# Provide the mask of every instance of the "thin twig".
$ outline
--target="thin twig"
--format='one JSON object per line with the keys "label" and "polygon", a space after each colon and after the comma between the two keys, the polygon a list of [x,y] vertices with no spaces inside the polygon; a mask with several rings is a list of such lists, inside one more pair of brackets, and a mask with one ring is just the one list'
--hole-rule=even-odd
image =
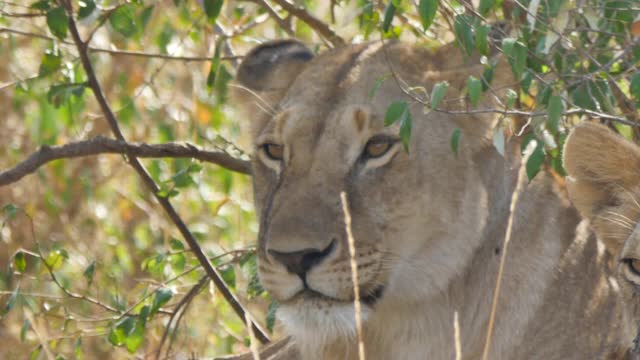
{"label": "thin twig", "polygon": [[458,311],[454,311],[454,331],[455,353],[455,359],[458,360],[462,360],[462,356],[461,343],[460,335],[459,316]]}
{"label": "thin twig", "polygon": [[[209,280],[208,276],[204,276],[199,280],[197,284],[193,286],[185,296],[178,302],[174,308],[173,313],[170,318],[167,324],[159,345],[156,352],[156,359],[159,360],[161,356],[162,347],[163,348],[170,331],[171,333],[172,324],[176,318],[177,315],[185,312],[189,304],[195,297],[203,287],[207,284]],[[178,329],[177,322],[173,324],[173,332],[175,333]],[[169,355],[167,352],[167,357]]]}
{"label": "thin twig", "polygon": [[[128,161],[143,181],[146,186],[153,194],[182,235],[198,260],[223,296],[239,317],[244,320],[246,311],[235,296],[226,285],[220,274],[213,266],[193,235],[167,198],[160,196],[158,187],[145,168],[133,154],[127,154]],[[92,90],[109,126],[117,139],[125,141],[125,139],[114,114],[106,99],[89,58],[89,52],[78,31],[74,17],[73,6],[71,0],[63,0],[68,16],[68,23],[69,31],[76,45],[81,62],[87,77],[89,86]],[[253,321],[252,326],[257,338],[263,343],[269,342],[268,335]]]}
{"label": "thin twig", "polygon": [[281,18],[275,9],[265,0],[246,0],[254,3],[263,8],[269,15],[272,19],[278,23],[278,26],[290,36],[295,38],[295,33],[291,25],[290,18]]}
{"label": "thin twig", "polygon": [[526,167],[525,165],[529,156],[525,156],[522,160],[516,181],[517,181],[516,186],[512,194],[509,211],[509,216],[504,240],[501,255],[496,281],[488,324],[485,344],[483,353],[482,360],[487,360],[489,354],[492,336],[494,328],[498,302],[504,270],[505,262],[508,251],[508,246],[510,242],[512,234],[513,221],[515,216],[515,212],[518,199],[522,186],[525,182],[524,179]]}
{"label": "thin twig", "polygon": [[[206,62],[211,61],[213,56],[177,56],[166,54],[127,50],[110,49],[91,46],[86,46],[87,51],[94,53],[105,53],[117,56],[124,56],[160,59],[173,61],[194,62]],[[51,41],[55,41],[62,44],[76,46],[73,42],[62,40],[43,34],[34,33],[21,30],[4,27],[0,27],[0,33],[8,33]],[[242,59],[244,56],[222,56],[219,60],[232,61]]]}
{"label": "thin twig", "polygon": [[297,6],[286,0],[272,0],[285,10],[305,23],[334,46],[335,47],[343,46],[347,43],[339,36],[325,23],[311,14],[303,7]]}
{"label": "thin twig", "polygon": [[129,143],[123,140],[117,140],[99,135],[89,140],[74,142],[58,146],[52,146],[42,145],[40,149],[12,168],[0,172],[0,187],[16,182],[25,176],[34,172],[40,167],[47,163],[57,159],[83,157],[109,153],[116,154],[131,155],[144,158],[159,158],[163,157],[176,158],[190,158],[216,164],[227,169],[244,174],[251,174],[250,165],[248,161],[236,158],[222,150],[206,150],[189,143],[178,143],[174,142],[158,144],[134,143]]}

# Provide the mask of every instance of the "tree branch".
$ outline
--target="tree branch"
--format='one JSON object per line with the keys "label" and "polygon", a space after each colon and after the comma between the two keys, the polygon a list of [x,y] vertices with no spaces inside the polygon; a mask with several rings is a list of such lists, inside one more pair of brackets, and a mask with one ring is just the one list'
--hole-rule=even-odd
{"label": "tree branch", "polygon": [[290,36],[295,38],[295,33],[292,28],[290,18],[288,17],[284,19],[280,17],[275,9],[268,3],[264,0],[246,0],[255,3],[266,11],[272,19],[278,23],[278,26]]}
{"label": "tree branch", "polygon": [[[160,59],[173,61],[196,62],[206,62],[211,61],[213,56],[179,56],[157,53],[150,53],[138,51],[111,49],[91,46],[86,46],[86,48],[89,52],[96,53],[105,53],[117,56],[123,56]],[[71,45],[75,46],[76,45],[72,42],[61,40],[44,34],[34,33],[26,31],[4,27],[0,26],[0,33],[8,33],[51,41],[55,41],[67,45]],[[219,59],[234,61],[242,58],[244,56],[224,56]]]}
{"label": "tree branch", "polygon": [[236,158],[221,150],[205,150],[189,143],[165,143],[161,144],[129,143],[125,141],[99,136],[89,140],[74,142],[58,146],[43,146],[37,151],[33,153],[25,160],[10,169],[0,172],[0,186],[4,186],[17,181],[25,176],[34,172],[44,164],[57,159],[82,157],[108,153],[115,154],[131,155],[144,158],[160,158],[164,157],[175,158],[191,158],[206,162],[212,163],[233,171],[245,174],[250,174],[250,165],[248,161]]}
{"label": "tree branch", "polygon": [[[235,296],[226,285],[219,272],[214,268],[195,238],[191,233],[168,199],[159,195],[159,188],[145,168],[134,155],[127,153],[129,163],[138,174],[146,186],[154,195],[169,217],[176,226],[200,263],[219,291],[241,319],[245,319],[248,314]],[[81,62],[87,77],[89,86],[92,90],[109,126],[117,139],[124,141],[125,140],[116,118],[106,99],[89,58],[87,43],[82,40],[75,22],[72,0],[62,0],[68,14],[68,21],[69,31],[77,48]],[[263,344],[270,341],[265,332],[252,320],[252,328],[257,337]]]}
{"label": "tree branch", "polygon": [[300,19],[313,29],[335,47],[343,46],[347,43],[339,36],[325,23],[305,10],[304,7],[300,7],[293,4],[286,0],[273,0],[273,2],[281,6],[281,7],[292,15]]}

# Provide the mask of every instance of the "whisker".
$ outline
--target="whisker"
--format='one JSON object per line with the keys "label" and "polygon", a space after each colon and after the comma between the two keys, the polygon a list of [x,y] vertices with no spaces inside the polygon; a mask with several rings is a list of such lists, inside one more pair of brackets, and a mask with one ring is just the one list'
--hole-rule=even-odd
{"label": "whisker", "polygon": [[621,221],[625,221],[625,223],[627,223],[632,226],[635,225],[635,222],[623,214],[612,211],[611,212],[610,210],[606,212],[609,214],[618,217]]}
{"label": "whisker", "polygon": [[598,216],[598,217],[605,220],[620,226],[623,228],[631,230],[633,230],[633,227],[618,219],[613,218],[602,215]]}
{"label": "whisker", "polygon": [[268,102],[264,98],[254,91],[242,85],[236,84],[229,84],[228,86],[237,88],[243,90],[247,92],[253,96],[258,100],[262,103],[261,104],[257,102],[256,103],[260,109],[266,113],[271,116],[275,116],[277,114],[276,113],[275,109],[270,106]]}
{"label": "whisker", "polygon": [[618,187],[622,189],[622,191],[626,193],[636,206],[638,209],[639,211],[640,209],[640,203],[636,198],[633,193],[623,186],[622,185],[618,185]]}

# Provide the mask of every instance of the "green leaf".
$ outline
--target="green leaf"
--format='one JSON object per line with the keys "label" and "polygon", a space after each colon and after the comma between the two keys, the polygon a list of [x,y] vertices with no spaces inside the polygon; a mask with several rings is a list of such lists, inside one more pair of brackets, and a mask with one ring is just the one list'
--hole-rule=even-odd
{"label": "green leaf", "polygon": [[125,316],[117,322],[112,327],[108,336],[108,340],[112,345],[116,346],[120,346],[124,345],[125,340],[129,334],[134,329],[136,317],[132,316]]}
{"label": "green leaf", "polygon": [[190,164],[187,170],[190,173],[198,173],[203,170],[203,166],[197,163],[194,163]]}
{"label": "green leaf", "polygon": [[449,84],[448,83],[447,81],[443,81],[435,84],[433,87],[431,95],[431,108],[436,110],[438,106],[444,97]]}
{"label": "green leaf", "polygon": [[181,251],[185,249],[183,244],[180,240],[173,238],[171,238],[170,241],[170,248],[173,250],[177,251]]}
{"label": "green leaf", "polygon": [[20,289],[20,287],[18,284],[10,296],[5,306],[0,309],[0,318],[1,318],[7,315],[11,310],[14,306],[17,301]]}
{"label": "green leaf", "polygon": [[190,174],[186,168],[185,168],[176,173],[174,176],[172,176],[171,180],[177,188],[184,188],[192,185],[196,183],[195,182]]}
{"label": "green leaf", "polygon": [[163,254],[159,254],[143,261],[141,266],[142,270],[146,270],[153,275],[157,276],[162,274],[164,270],[166,263],[166,256]]}
{"label": "green leaf", "polygon": [[9,203],[4,206],[3,205],[2,212],[6,214],[7,219],[12,219],[17,215],[18,209],[14,204]]}
{"label": "green leaf", "polygon": [[221,63],[220,59],[222,46],[222,42],[220,39],[216,44],[213,57],[211,63],[211,65],[206,84],[207,84],[207,88],[209,92],[213,89]]}
{"label": "green leaf", "polygon": [[210,23],[214,24],[221,11],[224,1],[222,0],[204,0],[204,6],[205,12]]}
{"label": "green leaf", "polygon": [[39,68],[39,76],[45,76],[50,74],[54,72],[60,68],[62,64],[62,59],[61,55],[58,50],[46,49]]}
{"label": "green leaf", "polygon": [[480,80],[473,76],[469,76],[467,80],[467,89],[470,101],[472,105],[476,106],[479,102],[481,97],[482,91],[482,84]]}
{"label": "green leaf", "polygon": [[512,68],[512,70],[516,78],[520,79],[524,70],[526,66],[527,51],[527,47],[522,43],[513,38],[505,38],[502,43],[503,51],[507,57]]}
{"label": "green leaf", "polygon": [[489,64],[490,65],[486,65],[482,75],[481,76],[482,90],[483,92],[489,89],[491,82],[492,82],[495,68],[494,66]]}
{"label": "green leaf", "polygon": [[457,158],[458,153],[459,143],[461,134],[461,130],[459,129],[455,129],[452,134],[451,137],[450,142],[452,150],[454,153]]}
{"label": "green leaf", "polygon": [[488,43],[490,28],[488,25],[483,24],[476,27],[475,32],[475,39],[476,47],[481,55],[489,55],[489,41]]}
{"label": "green leaf", "polygon": [[496,0],[480,0],[480,2],[478,8],[478,12],[483,16],[484,16],[495,6]]}
{"label": "green leaf", "polygon": [[638,72],[631,78],[630,82],[629,91],[632,96],[637,100],[635,101],[640,101],[640,72]]}
{"label": "green leaf", "polygon": [[26,257],[24,252],[20,251],[18,251],[14,256],[14,263],[15,269],[22,273],[24,273],[24,272],[26,268]]}
{"label": "green leaf", "polygon": [[228,286],[232,288],[235,288],[236,278],[234,266],[228,265],[220,269],[220,273],[223,279]]}
{"label": "green leaf", "polygon": [[394,1],[390,1],[385,9],[384,14],[382,26],[382,30],[384,33],[388,32],[393,19],[395,15],[396,8],[393,2]]}
{"label": "green leaf", "polygon": [[418,7],[419,16],[420,16],[423,28],[426,31],[432,24],[435,18],[438,6],[439,0],[420,0]]}
{"label": "green leaf", "polygon": [[557,132],[559,123],[563,113],[564,113],[564,105],[561,97],[556,95],[551,97],[548,103],[547,109],[548,117],[548,124],[550,128],[549,130],[555,133]]}
{"label": "green leaf", "polygon": [[266,317],[266,326],[268,331],[272,333],[275,324],[276,316],[276,312],[279,305],[275,300],[272,300],[268,307],[268,311]]}
{"label": "green leaf", "polygon": [[454,30],[456,37],[456,39],[461,48],[469,55],[473,52],[474,47],[473,30],[472,26],[473,22],[473,18],[469,15],[457,15],[454,20]]}
{"label": "green leaf", "polygon": [[185,263],[186,265],[186,260],[185,256],[181,253],[177,254],[174,254],[169,257],[169,261],[172,267],[175,272],[180,272],[184,271]]}
{"label": "green leaf", "polygon": [[51,9],[50,0],[41,0],[33,3],[29,6],[32,9],[40,10],[45,11]]}
{"label": "green leaf", "polygon": [[527,176],[530,182],[535,177],[540,170],[545,159],[545,155],[543,146],[542,142],[535,140],[531,140],[536,142],[535,147],[528,159],[526,165],[525,164]]}
{"label": "green leaf", "polygon": [[84,92],[85,87],[87,87],[87,83],[82,83],[78,84],[64,84],[52,85],[47,94],[47,99],[54,107],[58,108],[69,100],[71,96],[80,97]]}
{"label": "green leaf", "polygon": [[250,268],[249,273],[249,281],[247,287],[247,298],[252,299],[260,295],[265,291],[260,282],[257,273],[257,266],[255,262],[255,257],[253,257],[253,264]]}
{"label": "green leaf", "polygon": [[46,21],[49,29],[53,35],[60,39],[64,39],[66,37],[68,29],[68,17],[63,7],[59,6],[48,11],[46,15]]}
{"label": "green leaf", "polygon": [[369,99],[373,99],[377,93],[384,82],[384,81],[388,79],[391,75],[387,74],[378,78],[374,84],[374,85],[370,91],[369,95]]}
{"label": "green leaf", "polygon": [[115,30],[126,38],[133,36],[137,31],[137,27],[134,12],[135,4],[125,4],[127,5],[120,6],[115,10],[111,14],[109,18],[109,22]]}
{"label": "green leaf", "polygon": [[26,338],[27,331],[31,328],[31,324],[29,320],[30,319],[25,319],[21,328],[20,335],[21,342],[24,342]]}
{"label": "green leaf", "polygon": [[411,113],[407,107],[402,114],[400,121],[400,129],[399,133],[404,149],[408,154],[409,149],[412,127],[412,118]]}
{"label": "green leaf", "polygon": [[127,335],[124,340],[124,344],[128,351],[133,354],[139,347],[142,343],[144,339],[144,332],[146,325],[147,318],[149,314],[149,306],[144,306],[135,320],[133,327]]}
{"label": "green leaf", "polygon": [[68,252],[63,249],[59,249],[49,253],[44,260],[48,267],[50,267],[53,272],[61,268],[69,257]]}
{"label": "green leaf", "polygon": [[84,270],[83,275],[87,281],[89,285],[92,283],[95,273],[95,260],[91,262],[88,267]]}
{"label": "green leaf", "polygon": [[169,288],[163,288],[158,289],[155,291],[150,311],[149,315],[153,315],[164,305],[171,299],[173,295],[173,291]]}
{"label": "green leaf", "polygon": [[218,70],[217,78],[214,84],[214,88],[216,92],[217,98],[219,103],[224,103],[226,100],[226,96],[228,88],[228,84],[233,77],[231,73],[227,69],[227,67],[223,64],[221,64]]}
{"label": "green leaf", "polygon": [[[139,22],[138,20],[139,27],[139,31],[143,32],[145,29],[153,13],[154,8],[154,4],[149,6],[145,7],[141,12],[139,16]],[[166,45],[164,47],[160,46],[165,50],[166,53]]]}
{"label": "green leaf", "polygon": [[83,358],[82,347],[82,339],[83,338],[79,337],[74,344],[74,349],[75,359],[80,360]]}
{"label": "green leaf", "polygon": [[37,360],[39,357],[40,353],[42,349],[42,343],[32,350],[29,356],[29,360]]}
{"label": "green leaf", "polygon": [[384,122],[385,126],[389,126],[396,122],[406,111],[408,108],[408,104],[404,101],[398,101],[392,103],[388,108],[385,115]]}
{"label": "green leaf", "polygon": [[92,0],[80,0],[78,3],[79,7],[78,12],[78,18],[81,19],[87,18],[89,16],[96,10],[96,5],[94,1]]}
{"label": "green leaf", "polygon": [[507,89],[506,92],[506,100],[505,104],[507,108],[512,108],[514,105],[518,95],[513,89]]}

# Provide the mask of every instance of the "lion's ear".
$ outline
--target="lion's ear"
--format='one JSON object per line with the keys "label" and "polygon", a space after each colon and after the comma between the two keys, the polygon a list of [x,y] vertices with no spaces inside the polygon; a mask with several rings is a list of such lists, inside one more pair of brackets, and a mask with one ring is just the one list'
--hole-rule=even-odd
{"label": "lion's ear", "polygon": [[232,88],[232,100],[244,111],[247,116],[261,116],[270,112],[305,66],[313,57],[313,53],[304,45],[298,41],[289,39],[273,41],[262,44],[252,49],[244,58],[237,71],[236,84]]}
{"label": "lion's ear", "polygon": [[[567,183],[569,194],[573,203],[583,216],[592,221],[593,228],[606,243],[611,232],[608,228],[613,224],[605,219],[613,212],[617,213],[631,201],[631,191],[635,189],[640,182],[640,147],[616,134],[606,127],[596,123],[586,122],[575,127],[567,139],[564,148],[564,166],[569,176]],[[610,247],[616,248],[619,244],[606,244]]]}

